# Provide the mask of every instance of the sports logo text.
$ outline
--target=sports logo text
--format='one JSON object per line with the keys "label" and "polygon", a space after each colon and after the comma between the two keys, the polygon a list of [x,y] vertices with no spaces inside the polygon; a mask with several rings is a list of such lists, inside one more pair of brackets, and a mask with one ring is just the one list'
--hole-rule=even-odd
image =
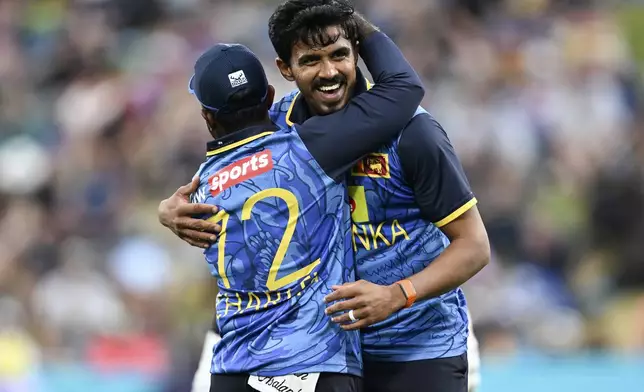
{"label": "sports logo text", "polygon": [[270,150],[266,150],[235,162],[218,171],[209,178],[210,192],[214,196],[231,187],[244,181],[272,170],[273,166],[272,156]]}

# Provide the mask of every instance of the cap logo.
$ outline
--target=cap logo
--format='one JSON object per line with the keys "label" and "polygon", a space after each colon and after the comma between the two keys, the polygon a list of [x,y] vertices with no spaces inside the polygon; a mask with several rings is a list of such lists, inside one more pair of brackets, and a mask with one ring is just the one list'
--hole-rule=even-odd
{"label": "cap logo", "polygon": [[232,88],[233,87],[234,88],[242,85],[248,83],[248,81],[243,71],[244,70],[241,70],[228,74],[228,77]]}

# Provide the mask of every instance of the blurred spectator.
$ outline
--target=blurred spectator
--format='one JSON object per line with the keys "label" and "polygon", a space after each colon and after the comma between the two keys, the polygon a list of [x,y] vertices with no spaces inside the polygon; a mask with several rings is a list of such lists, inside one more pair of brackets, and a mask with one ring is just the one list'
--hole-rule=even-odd
{"label": "blurred spectator", "polygon": [[33,294],[33,306],[38,319],[47,327],[58,333],[54,342],[58,348],[75,348],[74,344],[84,344],[92,335],[122,330],[126,324],[126,311],[112,283],[97,270],[100,260],[89,244],[77,239],[72,239],[63,244],[62,261],[60,268],[48,274],[36,284]]}

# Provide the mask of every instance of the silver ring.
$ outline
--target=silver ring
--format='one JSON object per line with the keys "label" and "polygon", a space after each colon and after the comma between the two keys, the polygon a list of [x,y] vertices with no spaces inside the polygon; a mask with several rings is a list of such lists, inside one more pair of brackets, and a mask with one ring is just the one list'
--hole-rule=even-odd
{"label": "silver ring", "polygon": [[353,308],[352,310],[349,311],[348,315],[351,321],[353,322],[357,322],[359,319],[355,317]]}

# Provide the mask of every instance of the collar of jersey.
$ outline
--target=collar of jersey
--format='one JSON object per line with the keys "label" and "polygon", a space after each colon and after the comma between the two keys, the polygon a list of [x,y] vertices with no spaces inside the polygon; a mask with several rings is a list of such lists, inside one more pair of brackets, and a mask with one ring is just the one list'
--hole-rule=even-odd
{"label": "collar of jersey", "polygon": [[277,125],[274,124],[270,125],[263,125],[248,127],[220,138],[218,138],[207,143],[207,157],[209,157],[241,146],[259,138],[266,136],[273,133],[279,129]]}
{"label": "collar of jersey", "polygon": [[[288,126],[292,126],[295,124],[301,124],[312,116],[304,99],[302,99],[299,91],[294,99],[293,99],[286,115],[286,122]],[[356,85],[354,91],[354,96],[368,90],[372,87],[371,83],[364,77],[360,68],[356,68]]]}

